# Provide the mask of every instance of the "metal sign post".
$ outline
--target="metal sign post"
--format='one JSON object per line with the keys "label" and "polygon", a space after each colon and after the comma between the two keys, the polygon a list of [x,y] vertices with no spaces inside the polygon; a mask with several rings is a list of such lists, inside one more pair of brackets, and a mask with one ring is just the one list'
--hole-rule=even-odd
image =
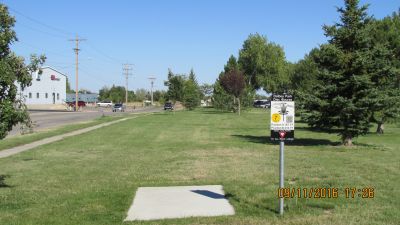
{"label": "metal sign post", "polygon": [[[280,165],[279,163],[280,169],[280,174],[279,172],[280,180],[279,187],[281,191],[284,187],[284,141],[280,141]],[[281,196],[280,201],[279,211],[280,215],[283,215],[284,209],[284,200],[283,196]]]}
{"label": "metal sign post", "polygon": [[[294,141],[294,111],[295,107],[294,106],[293,95],[283,94],[281,95],[273,95],[271,99],[271,141],[280,141],[279,164],[279,178],[280,180],[279,185],[279,189],[278,194],[282,191],[284,187],[284,147],[285,141]],[[284,199],[282,195],[280,195],[279,208],[279,214],[283,216],[284,210]]]}

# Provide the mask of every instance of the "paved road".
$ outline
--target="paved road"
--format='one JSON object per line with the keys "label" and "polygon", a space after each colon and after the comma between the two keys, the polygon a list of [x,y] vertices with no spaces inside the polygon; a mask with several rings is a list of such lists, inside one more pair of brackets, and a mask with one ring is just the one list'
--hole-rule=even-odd
{"label": "paved road", "polygon": [[[157,108],[149,107],[147,108],[141,108],[122,113],[114,113],[109,109],[94,109],[82,112],[78,112],[47,110],[33,110],[29,111],[31,119],[34,124],[34,131],[37,131],[49,129],[54,129],[54,128],[69,124],[82,122],[92,120],[99,117],[103,115],[119,115],[129,113],[138,113],[157,112],[162,110],[162,108],[156,107]],[[7,137],[11,137],[20,134],[20,126],[15,126],[12,130]]]}

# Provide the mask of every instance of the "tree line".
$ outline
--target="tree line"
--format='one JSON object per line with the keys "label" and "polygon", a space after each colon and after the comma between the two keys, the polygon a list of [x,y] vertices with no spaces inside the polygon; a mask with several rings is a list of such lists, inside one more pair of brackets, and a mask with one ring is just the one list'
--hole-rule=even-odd
{"label": "tree line", "polygon": [[373,123],[377,123],[377,132],[382,134],[384,130],[384,123],[393,122],[399,118],[400,112],[400,18],[399,11],[380,20],[368,15],[367,11],[368,5],[359,6],[359,0],[345,0],[345,6],[337,9],[340,15],[340,21],[331,26],[327,25],[322,26],[328,42],[315,48],[301,60],[292,67],[291,85],[290,90],[298,96],[302,112],[302,118],[313,128],[338,133],[344,145],[352,145],[353,138],[368,133]]}
{"label": "tree line", "polygon": [[[125,97],[126,91],[125,87],[113,85],[112,87],[105,86],[99,90],[99,100],[102,101],[108,100],[114,102],[125,102]],[[151,100],[151,92],[148,90],[142,88],[140,89],[135,90],[137,91],[128,90],[128,102],[141,102],[147,100]],[[153,92],[153,99],[154,101],[163,103],[165,100],[166,91],[161,90],[157,90]]]}
{"label": "tree line", "polygon": [[279,45],[269,41],[266,37],[259,34],[252,34],[245,40],[237,58],[232,55],[227,62],[214,84],[213,97],[213,104],[215,108],[226,110],[240,110],[240,105],[249,106],[255,98],[255,91],[262,89],[268,93],[273,94],[290,93],[296,95],[296,104],[302,118],[312,128],[338,133],[344,145],[352,145],[353,138],[367,133],[374,122],[377,124],[377,133],[384,133],[384,123],[397,121],[400,114],[400,11],[381,19],[376,19],[367,14],[368,5],[360,6],[358,0],[344,0],[344,6],[337,9],[340,16],[340,21],[330,26],[324,24],[323,29],[328,42],[312,49],[304,58],[295,63],[287,62],[283,48]]}
{"label": "tree line", "polygon": [[192,68],[188,75],[184,74],[174,74],[170,68],[168,71],[167,80],[164,84],[168,89],[165,96],[168,101],[175,102],[180,101],[187,109],[192,110],[200,105],[201,100],[203,96],[203,91],[207,92],[207,85],[199,86],[196,76]]}
{"label": "tree line", "polygon": [[[400,10],[382,19],[374,18],[367,13],[368,6],[359,6],[359,0],[344,0],[344,7],[339,7],[340,20],[332,25],[323,25],[323,31],[328,39],[327,43],[317,46],[296,63],[287,61],[282,46],[270,41],[264,36],[257,33],[250,35],[244,42],[236,58],[232,54],[213,85],[199,85],[193,70],[188,74],[174,74],[170,69],[165,84],[168,88],[167,92],[154,92],[154,99],[160,101],[181,101],[189,110],[197,107],[201,100],[212,100],[214,108],[238,111],[251,105],[256,95],[256,91],[261,89],[271,94],[278,93],[291,93],[295,95],[297,108],[302,118],[312,128],[338,133],[345,145],[352,145],[353,138],[367,133],[373,124],[377,124],[377,132],[383,134],[385,123],[398,121],[400,110]],[[15,18],[9,15],[7,7],[0,3],[0,124],[0,140],[18,123],[25,123],[29,126],[29,116],[22,98],[17,95],[17,83],[22,89],[31,84],[31,72],[39,70],[47,57],[33,55],[29,64],[10,50],[10,45],[18,40],[14,30]],[[113,86],[100,89],[100,98],[120,102],[124,101],[125,87]],[[149,93],[145,90],[129,91],[129,101],[149,99]]]}

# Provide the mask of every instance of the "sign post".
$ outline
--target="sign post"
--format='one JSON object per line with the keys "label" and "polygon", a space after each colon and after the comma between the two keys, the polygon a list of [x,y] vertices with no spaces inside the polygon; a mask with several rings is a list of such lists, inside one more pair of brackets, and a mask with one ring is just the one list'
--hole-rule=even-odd
{"label": "sign post", "polygon": [[[280,141],[280,152],[279,157],[280,161],[279,166],[280,167],[279,170],[280,171],[279,174],[280,178],[279,187],[281,191],[284,187],[284,141]],[[283,216],[284,208],[284,200],[283,196],[280,196],[279,212],[281,216],[282,214]]]}
{"label": "sign post", "polygon": [[[294,104],[293,95],[283,94],[272,95],[271,102],[271,141],[280,141],[279,164],[279,174],[280,180],[279,185],[279,189],[278,193],[281,193],[284,187],[284,147],[285,141],[294,141],[294,118],[295,116],[294,111],[295,109]],[[283,215],[284,209],[284,199],[282,195],[280,195],[279,211],[280,215]]]}

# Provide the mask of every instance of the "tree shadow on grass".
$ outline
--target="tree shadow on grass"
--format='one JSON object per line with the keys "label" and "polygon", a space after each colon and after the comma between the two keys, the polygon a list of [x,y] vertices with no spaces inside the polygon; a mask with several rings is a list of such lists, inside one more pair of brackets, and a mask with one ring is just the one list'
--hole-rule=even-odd
{"label": "tree shadow on grass", "polygon": [[[307,146],[326,145],[335,146],[340,145],[340,142],[336,142],[325,139],[309,138],[295,138],[295,140],[290,142],[288,141],[284,143],[291,146]],[[243,135],[231,135],[234,137],[239,138],[245,140],[249,142],[261,144],[273,144],[273,142],[271,141],[269,136],[263,136]]]}
{"label": "tree shadow on grass", "polygon": [[8,188],[13,187],[5,183],[5,179],[11,177],[8,175],[0,175],[0,188]]}
{"label": "tree shadow on grass", "polygon": [[301,126],[303,127],[297,127],[294,129],[298,130],[302,130],[311,132],[320,133],[338,133],[342,130],[338,129],[334,129],[334,128],[328,130],[326,129],[321,129],[310,127],[305,127]]}
{"label": "tree shadow on grass", "polygon": [[290,142],[286,142],[287,145],[292,146],[311,146],[322,145],[337,146],[341,145],[341,142],[337,141],[333,141],[326,139],[308,138],[295,138],[295,140]]}

